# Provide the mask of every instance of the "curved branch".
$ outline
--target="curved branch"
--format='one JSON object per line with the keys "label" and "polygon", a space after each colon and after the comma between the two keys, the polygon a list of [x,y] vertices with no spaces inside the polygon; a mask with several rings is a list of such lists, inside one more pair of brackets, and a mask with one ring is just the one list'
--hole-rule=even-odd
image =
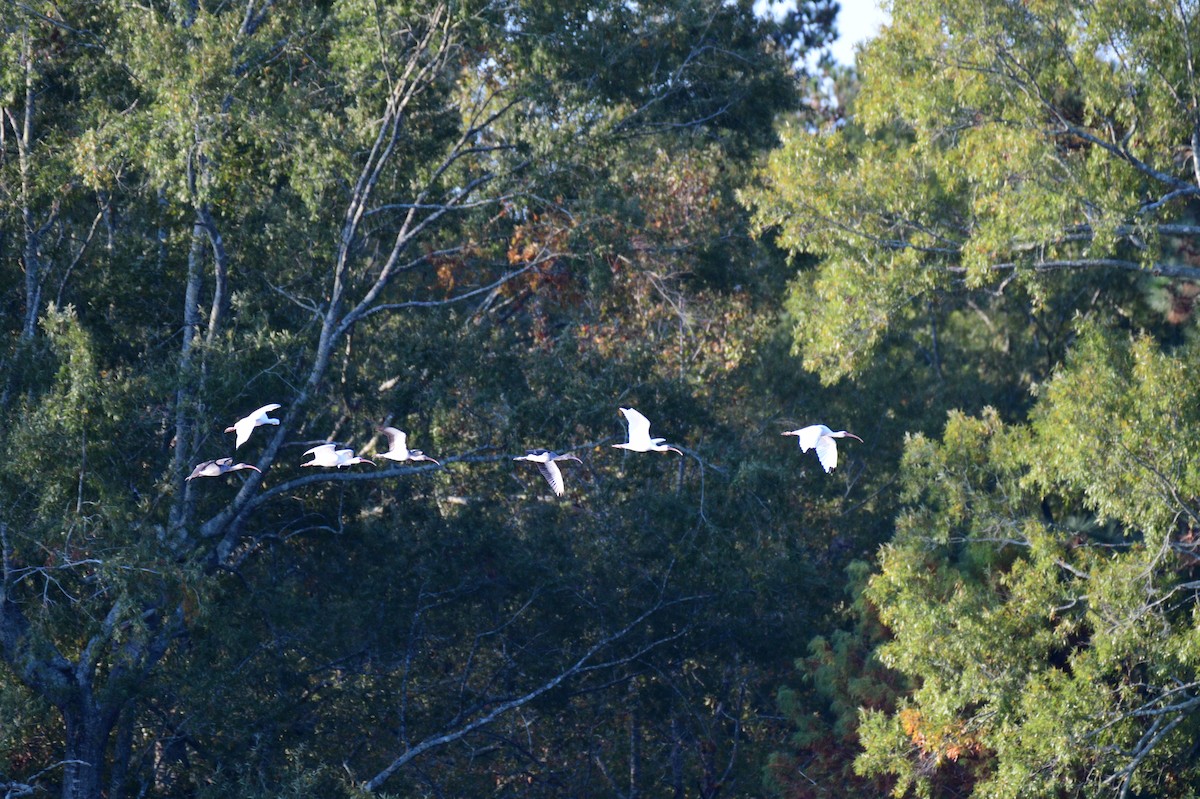
{"label": "curved branch", "polygon": [[445,306],[466,300],[479,295],[489,293],[527,272],[540,262],[532,262],[523,267],[505,274],[491,284],[476,288],[459,295],[439,300],[430,300],[420,301],[416,300],[378,305],[363,309],[356,317],[355,322],[381,312],[409,308]]}
{"label": "curved branch", "polygon": [[[986,268],[993,271],[1014,271],[1022,269],[1031,269],[1038,272],[1064,270],[1107,268],[1117,269],[1162,277],[1174,277],[1195,280],[1200,280],[1200,267],[1186,266],[1181,264],[1155,263],[1147,265],[1133,260],[1094,258],[1037,261],[1027,264],[1013,262],[993,264]],[[965,267],[948,267],[938,267],[938,271],[964,276],[969,270]]]}
{"label": "curved branch", "polygon": [[521,695],[496,704],[491,710],[448,732],[426,738],[408,749],[361,787],[366,791],[375,792],[393,775],[408,763],[428,751],[459,740],[494,721],[501,716],[525,705],[552,690],[570,678],[580,674],[629,662],[642,656],[651,650],[683,635],[686,630],[680,630],[650,642],[632,654],[601,663],[591,663],[596,655],[618,642],[652,616],[667,607],[700,600],[702,596],[690,596],[670,601],[660,601],[617,631],[601,639],[570,665],[542,683]]}

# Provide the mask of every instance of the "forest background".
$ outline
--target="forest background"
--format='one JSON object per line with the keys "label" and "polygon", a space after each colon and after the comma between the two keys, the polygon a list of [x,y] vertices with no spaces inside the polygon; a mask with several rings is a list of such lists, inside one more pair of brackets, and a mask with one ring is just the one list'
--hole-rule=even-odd
{"label": "forest background", "polygon": [[[29,1],[0,4],[0,785],[6,797],[571,796],[1194,796],[1200,743],[1199,606],[1200,420],[1194,305],[1200,290],[1200,93],[1195,2],[895,0],[891,22],[851,72],[804,58],[831,40],[837,6],[821,0],[761,17],[748,2],[388,2]],[[330,439],[372,456],[388,423],[441,462],[302,471],[300,453]],[[225,426],[266,402],[280,402],[280,426],[259,428],[235,455],[263,470],[185,481],[197,462],[235,454]],[[780,432],[817,421],[856,432],[830,476]],[[622,453],[619,406],[639,408],[683,455]],[[577,453],[560,500],[518,455],[533,446]]]}

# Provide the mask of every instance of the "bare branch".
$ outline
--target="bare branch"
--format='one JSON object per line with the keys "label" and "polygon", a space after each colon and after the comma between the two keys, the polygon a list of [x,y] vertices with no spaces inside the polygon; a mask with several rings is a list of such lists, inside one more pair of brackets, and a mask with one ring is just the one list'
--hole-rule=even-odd
{"label": "bare branch", "polygon": [[492,283],[446,299],[420,301],[416,300],[378,305],[367,309],[360,313],[357,318],[362,319],[380,312],[391,311],[409,308],[416,308],[439,307],[453,304],[493,291],[534,268],[538,262],[533,262],[519,269],[506,273]]}
{"label": "bare branch", "polygon": [[80,262],[88,246],[93,239],[94,235],[99,223],[103,217],[105,212],[102,208],[97,214],[92,223],[86,237],[79,247],[73,259],[66,269],[60,281],[55,300],[55,304],[62,307],[62,295],[71,274],[74,269]]}
{"label": "bare branch", "polygon": [[39,790],[44,790],[41,786],[37,785],[38,781],[50,771],[67,766],[83,766],[90,765],[84,761],[71,759],[59,761],[43,769],[32,776],[24,783],[13,780],[0,782],[0,790],[4,790],[4,799],[12,799],[32,794]]}
{"label": "bare branch", "polygon": [[276,1],[274,0],[266,0],[261,8],[256,13],[255,8],[255,0],[247,0],[247,4],[242,24],[239,31],[241,36],[246,37],[252,36],[266,18],[267,14]]}
{"label": "bare branch", "polygon": [[503,715],[525,705],[552,690],[570,678],[600,668],[607,668],[637,659],[653,649],[684,634],[679,632],[657,639],[638,649],[636,653],[603,663],[591,663],[597,654],[617,643],[652,616],[667,607],[697,600],[701,597],[690,596],[670,601],[660,601],[620,629],[595,643],[570,665],[532,689],[525,693],[494,705],[490,710],[448,732],[426,738],[406,751],[361,787],[366,791],[375,792],[396,772],[414,759],[431,750],[459,740],[494,721]]}
{"label": "bare branch", "polygon": [[[1122,259],[1088,258],[1078,259],[1044,260],[1025,264],[1013,262],[992,264],[986,269],[997,272],[1025,269],[1042,272],[1083,269],[1116,269],[1163,277],[1175,277],[1196,280],[1200,280],[1200,267],[1163,263],[1142,264],[1136,261]],[[966,275],[969,270],[965,267],[955,266],[937,267],[938,271],[958,275]]]}
{"label": "bare branch", "polygon": [[197,202],[195,209],[198,222],[205,232],[212,250],[214,269],[214,283],[213,294],[205,340],[206,345],[211,347],[219,331],[227,304],[228,282],[228,257],[222,237],[207,202]]}
{"label": "bare branch", "polygon": [[[342,307],[350,281],[350,268],[359,226],[375,188],[392,156],[407,106],[421,92],[431,85],[430,75],[445,62],[451,49],[450,18],[445,5],[440,5],[432,12],[430,24],[415,46],[403,72],[389,96],[375,138],[347,203],[335,252],[332,285],[323,317],[314,360],[304,383],[289,404],[281,423],[257,463],[259,469],[265,471],[273,463],[286,435],[312,395],[325,377],[337,342],[349,329],[342,317]],[[230,552],[239,525],[233,523],[241,517],[261,484],[261,473],[251,473],[231,503],[201,525],[201,537],[223,536],[217,554],[218,562]],[[440,34],[441,47],[428,58],[429,52]]]}
{"label": "bare branch", "polygon": [[1135,747],[1133,759],[1128,765],[1105,780],[1106,785],[1120,778],[1120,788],[1119,799],[1124,799],[1128,794],[1134,773],[1143,760],[1149,755],[1160,741],[1184,720],[1185,716],[1180,715],[1164,723],[1164,718],[1157,718]]}

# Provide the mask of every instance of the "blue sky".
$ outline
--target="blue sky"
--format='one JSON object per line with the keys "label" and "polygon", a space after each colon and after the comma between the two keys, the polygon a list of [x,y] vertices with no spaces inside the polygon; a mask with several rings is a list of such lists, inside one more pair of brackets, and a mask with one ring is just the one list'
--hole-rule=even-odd
{"label": "blue sky", "polygon": [[840,8],[836,23],[840,38],[831,46],[831,53],[838,62],[849,65],[853,63],[855,47],[858,43],[877,34],[880,26],[888,21],[889,15],[879,8],[879,0],[839,0]]}
{"label": "blue sky", "polygon": [[[880,0],[838,0],[840,7],[836,22],[839,37],[831,47],[831,52],[835,60],[843,64],[852,65],[855,58],[855,48],[857,44],[876,35],[882,25],[889,21],[890,16],[880,8]],[[755,0],[754,9],[759,14],[784,13],[782,9],[795,7],[795,0]]]}

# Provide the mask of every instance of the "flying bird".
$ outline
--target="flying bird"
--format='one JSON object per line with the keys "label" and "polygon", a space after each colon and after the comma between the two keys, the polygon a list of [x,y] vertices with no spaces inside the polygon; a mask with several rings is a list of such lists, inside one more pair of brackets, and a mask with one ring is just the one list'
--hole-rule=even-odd
{"label": "flying bird", "polygon": [[398,462],[415,461],[430,461],[440,466],[438,461],[424,454],[421,450],[409,449],[406,443],[407,436],[405,432],[393,427],[385,427],[378,430],[387,436],[389,443],[389,451],[378,453],[380,457]]}
{"label": "flying bird", "polygon": [[570,460],[581,463],[579,458],[571,454],[560,454],[544,449],[529,450],[524,456],[513,457],[513,461],[528,461],[536,463],[540,471],[547,481],[555,495],[560,496],[564,494],[563,478],[560,470],[555,461]]}
{"label": "flying bird", "polygon": [[268,417],[269,413],[280,408],[280,404],[268,404],[254,411],[236,422],[225,430],[226,433],[236,432],[235,450],[246,442],[254,428],[267,424],[280,425],[280,420]]}
{"label": "flying bird", "polygon": [[612,445],[616,448],[621,448],[636,452],[659,451],[657,452],[672,451],[682,455],[683,453],[678,449],[665,444],[665,438],[651,438],[649,434],[650,421],[634,408],[619,408],[620,412],[624,415],[628,423],[628,441],[625,443]]}
{"label": "flying bird", "polygon": [[352,449],[337,449],[336,444],[326,443],[314,447],[302,454],[312,455],[313,459],[308,462],[299,464],[303,467],[340,467],[353,465],[359,463],[369,463],[375,466],[374,461],[364,458],[355,456]]}
{"label": "flying bird", "polygon": [[835,432],[825,425],[818,424],[791,431],[783,432],[785,436],[797,436],[799,445],[802,452],[806,452],[811,449],[815,449],[819,461],[827,474],[837,467],[838,459],[836,438],[852,438],[861,442],[861,438],[845,430]]}
{"label": "flying bird", "polygon": [[231,456],[219,459],[206,461],[198,464],[186,479],[188,481],[200,477],[215,477],[223,475],[229,472],[247,469],[251,469],[261,474],[261,470],[255,466],[247,463],[234,463]]}

